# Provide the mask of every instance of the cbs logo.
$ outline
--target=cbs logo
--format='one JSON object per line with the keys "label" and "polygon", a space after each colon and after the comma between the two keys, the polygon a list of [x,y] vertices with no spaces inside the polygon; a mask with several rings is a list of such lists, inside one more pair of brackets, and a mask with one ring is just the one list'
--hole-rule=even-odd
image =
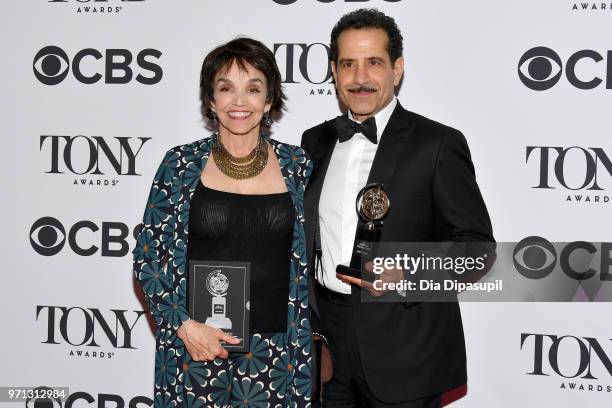
{"label": "cbs logo", "polygon": [[162,54],[159,50],[149,48],[139,51],[136,55],[136,65],[142,70],[134,77],[133,63],[134,57],[131,51],[126,49],[107,49],[102,52],[92,48],[88,48],[78,51],[74,56],[71,63],[66,52],[59,47],[50,45],[43,48],[35,55],[33,62],[33,70],[36,77],[40,82],[46,85],[56,85],[65,80],[71,69],[75,79],[84,84],[93,84],[103,80],[107,84],[126,84],[133,80],[145,85],[151,85],[159,83],[163,76],[163,71],[157,61]]}
{"label": "cbs logo", "polygon": [[[531,49],[523,54],[518,63],[518,75],[522,83],[530,89],[538,91],[548,90],[558,83],[563,73],[563,63],[559,55],[553,50],[549,48],[540,46]],[[605,81],[598,76],[581,73],[577,73],[577,66],[600,63],[604,58],[601,54],[593,50],[581,50],[572,54],[567,60],[565,64],[565,75],[569,83],[576,88],[584,90],[589,90],[597,87]],[[604,75],[606,78],[606,89],[612,89],[612,51],[607,51],[607,64]]]}
{"label": "cbs logo", "polygon": [[[126,255],[129,250],[128,238],[130,231],[126,224],[118,222],[101,222],[101,228],[92,221],[86,220],[76,222],[67,232],[60,221],[52,217],[43,217],[34,222],[30,230],[30,242],[33,249],[39,254],[45,256],[52,256],[57,254],[64,248],[67,239],[71,250],[79,256],[90,256],[100,251],[101,256],[114,257],[121,257]],[[95,233],[101,230],[100,247],[90,242],[84,243],[84,237],[78,233],[84,230]],[[141,227],[139,223],[133,230],[134,237]]]}
{"label": "cbs logo", "polygon": [[562,272],[571,279],[578,281],[583,281],[591,278],[599,273],[601,281],[612,281],[612,275],[609,271],[612,266],[612,243],[602,242],[600,248],[590,242],[580,241],[553,244],[544,238],[537,236],[530,236],[517,243],[513,251],[513,261],[515,269],[523,276],[528,279],[536,280],[545,278],[551,274],[558,265]]}

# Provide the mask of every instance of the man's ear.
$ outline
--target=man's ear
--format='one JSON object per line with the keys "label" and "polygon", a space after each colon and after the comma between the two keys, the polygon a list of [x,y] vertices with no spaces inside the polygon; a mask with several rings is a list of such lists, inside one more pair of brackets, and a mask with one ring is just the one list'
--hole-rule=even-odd
{"label": "man's ear", "polygon": [[404,73],[404,65],[405,61],[403,56],[399,56],[396,60],[393,67],[394,73],[394,86],[398,86],[401,80]]}
{"label": "man's ear", "polygon": [[338,83],[337,78],[337,73],[335,61],[331,61],[331,65],[332,73],[334,78],[334,82],[337,84]]}

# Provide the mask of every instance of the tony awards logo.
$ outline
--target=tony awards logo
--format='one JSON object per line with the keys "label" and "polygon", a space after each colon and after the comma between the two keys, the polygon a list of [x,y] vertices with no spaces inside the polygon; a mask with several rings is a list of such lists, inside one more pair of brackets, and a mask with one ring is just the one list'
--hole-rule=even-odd
{"label": "tony awards logo", "polygon": [[212,300],[212,315],[206,319],[206,324],[220,329],[232,330],[232,322],[226,315],[226,299],[225,297],[229,288],[229,281],[226,275],[221,272],[222,271],[218,269],[211,271],[206,280],[206,288],[213,297]]}
{"label": "tony awards logo", "polygon": [[340,265],[337,266],[337,273],[358,277],[369,280],[373,280],[373,275],[362,271],[362,266],[367,260],[371,260],[375,246],[380,240],[382,221],[388,214],[390,206],[390,201],[381,184],[377,183],[367,185],[359,191],[356,201],[356,210],[360,218],[365,224],[358,226],[351,259],[350,266]]}

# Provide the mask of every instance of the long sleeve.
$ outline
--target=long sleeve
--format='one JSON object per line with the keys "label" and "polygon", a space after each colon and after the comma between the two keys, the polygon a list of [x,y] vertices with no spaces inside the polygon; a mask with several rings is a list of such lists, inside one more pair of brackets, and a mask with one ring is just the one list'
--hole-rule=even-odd
{"label": "long sleeve", "polygon": [[132,252],[134,276],[144,292],[150,311],[159,326],[164,322],[176,329],[183,322],[189,319],[186,304],[186,286],[185,277],[180,277],[175,274],[172,260],[174,251],[181,250],[182,241],[175,242],[175,227],[173,193],[179,183],[179,179],[176,175],[179,159],[179,153],[174,149],[167,152],[155,175],[150,191],[143,217],[142,228],[137,237],[136,246]]}
{"label": "long sleeve", "polygon": [[494,241],[490,219],[475,178],[475,174],[468,146],[464,136],[458,130],[446,135],[441,144],[436,163],[436,171],[434,179],[433,192],[436,206],[445,222],[449,227],[453,241],[465,241],[485,242]]}
{"label": "long sleeve", "polygon": [[437,159],[433,190],[436,204],[440,214],[450,231],[449,240],[457,242],[450,247],[445,255],[453,257],[466,257],[476,258],[484,255],[487,261],[486,266],[482,271],[475,271],[453,276],[467,282],[474,282],[479,280],[490,268],[496,258],[496,245],[488,212],[475,178],[475,172],[467,142],[462,133],[457,131],[446,135],[441,144]]}

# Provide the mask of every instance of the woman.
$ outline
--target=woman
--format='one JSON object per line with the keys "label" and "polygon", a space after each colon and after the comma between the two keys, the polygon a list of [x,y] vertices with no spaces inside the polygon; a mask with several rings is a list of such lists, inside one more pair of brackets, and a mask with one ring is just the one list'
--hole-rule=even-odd
{"label": "woman", "polygon": [[[146,296],[150,310],[157,323],[155,369],[155,407],[195,406],[202,407],[305,407],[310,405],[310,334],[303,224],[303,194],[312,166],[302,149],[273,140],[260,131],[261,123],[270,127],[270,112],[282,110],[284,97],[280,74],[272,54],[261,42],[240,37],[216,48],[205,59],[201,70],[200,91],[203,114],[211,119],[217,130],[212,136],[168,150],[154,178],[134,253],[134,273]],[[211,326],[189,319],[186,302],[188,259],[251,262],[251,326],[250,353],[232,353],[223,348],[220,342],[236,343],[236,339]]]}

